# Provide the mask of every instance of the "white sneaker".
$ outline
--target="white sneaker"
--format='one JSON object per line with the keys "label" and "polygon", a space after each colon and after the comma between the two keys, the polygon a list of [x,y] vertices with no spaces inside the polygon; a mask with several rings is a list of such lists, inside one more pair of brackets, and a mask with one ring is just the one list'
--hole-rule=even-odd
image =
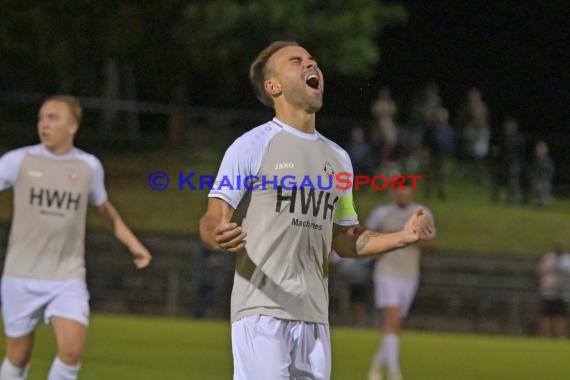
{"label": "white sneaker", "polygon": [[383,378],[383,367],[377,363],[378,362],[374,359],[371,364],[368,374],[368,380],[382,380]]}
{"label": "white sneaker", "polygon": [[394,372],[389,374],[388,380],[403,380],[403,376],[402,376],[401,372]]}

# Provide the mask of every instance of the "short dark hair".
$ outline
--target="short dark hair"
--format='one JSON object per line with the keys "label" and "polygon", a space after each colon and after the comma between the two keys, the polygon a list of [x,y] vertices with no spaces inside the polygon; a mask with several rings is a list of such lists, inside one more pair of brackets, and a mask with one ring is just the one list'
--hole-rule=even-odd
{"label": "short dark hair", "polygon": [[274,106],[272,97],[265,91],[265,83],[267,72],[267,63],[272,55],[283,48],[290,46],[300,46],[296,41],[275,41],[262,50],[257,56],[250,67],[250,80],[255,94],[258,100],[260,100],[266,106],[273,108]]}
{"label": "short dark hair", "polygon": [[78,126],[81,122],[82,118],[82,107],[79,101],[76,97],[69,95],[53,95],[44,100],[42,105],[48,102],[53,101],[61,102],[66,104],[71,114]]}

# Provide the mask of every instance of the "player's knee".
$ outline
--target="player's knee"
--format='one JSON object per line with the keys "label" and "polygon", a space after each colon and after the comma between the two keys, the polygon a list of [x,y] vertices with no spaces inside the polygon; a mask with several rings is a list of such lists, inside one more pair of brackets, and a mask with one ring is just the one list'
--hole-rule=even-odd
{"label": "player's knee", "polygon": [[401,328],[401,317],[398,311],[396,310],[389,310],[392,311],[385,314],[384,323],[384,330],[388,333],[399,333],[399,332]]}
{"label": "player's knee", "polygon": [[81,359],[82,353],[82,348],[78,346],[71,346],[67,347],[58,349],[58,356],[62,362],[68,365],[75,365],[79,363]]}
{"label": "player's knee", "polygon": [[385,333],[398,334],[400,333],[401,328],[399,324],[393,323],[387,323],[386,325],[385,323],[384,329]]}
{"label": "player's knee", "polygon": [[28,365],[30,357],[30,355],[16,355],[8,353],[7,354],[7,358],[11,365],[12,364],[14,367],[19,368],[24,368]]}
{"label": "player's knee", "polygon": [[6,356],[12,365],[18,368],[24,368],[28,363],[30,359],[32,350],[32,344],[28,342],[16,341],[18,342],[12,342],[8,341],[6,345]]}

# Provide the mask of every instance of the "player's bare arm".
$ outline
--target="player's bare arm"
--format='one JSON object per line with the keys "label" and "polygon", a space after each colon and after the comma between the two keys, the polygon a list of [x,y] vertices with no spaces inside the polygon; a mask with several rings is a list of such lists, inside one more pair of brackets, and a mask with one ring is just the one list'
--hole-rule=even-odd
{"label": "player's bare arm", "polygon": [[200,234],[202,241],[210,247],[216,250],[234,253],[241,251],[245,246],[247,233],[236,223],[231,221],[231,217],[233,216],[234,210],[227,202],[217,198],[209,198],[207,211],[200,220]]}
{"label": "player's bare arm", "polygon": [[144,268],[150,264],[152,257],[148,250],[138,239],[124,222],[115,207],[108,201],[106,201],[97,208],[100,217],[105,225],[115,236],[120,241],[127,246],[131,253],[133,254],[135,266],[139,269]]}
{"label": "player's bare arm", "polygon": [[420,206],[408,220],[401,231],[393,233],[382,233],[373,231],[366,229],[360,225],[345,227],[334,224],[333,231],[333,248],[341,257],[354,257],[352,258],[371,256],[388,252],[395,249],[404,247],[420,240],[426,240],[432,238],[434,234],[434,228],[431,220]]}

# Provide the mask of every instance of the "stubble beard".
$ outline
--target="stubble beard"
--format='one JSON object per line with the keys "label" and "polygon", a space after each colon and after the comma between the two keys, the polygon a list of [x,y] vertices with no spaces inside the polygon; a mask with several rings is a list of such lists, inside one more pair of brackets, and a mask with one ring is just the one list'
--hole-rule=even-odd
{"label": "stubble beard", "polygon": [[307,94],[305,93],[303,98],[304,108],[308,113],[315,113],[319,111],[322,107],[323,102],[322,98],[322,94]]}

